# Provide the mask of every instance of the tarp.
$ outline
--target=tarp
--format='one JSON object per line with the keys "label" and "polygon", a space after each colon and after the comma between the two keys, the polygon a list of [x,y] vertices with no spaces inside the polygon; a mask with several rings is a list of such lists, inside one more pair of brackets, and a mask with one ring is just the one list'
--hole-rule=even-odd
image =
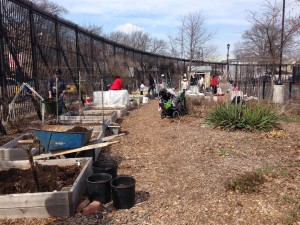
{"label": "tarp", "polygon": [[[110,90],[108,91],[104,91],[103,94],[103,105],[106,107],[120,107],[129,106],[130,99],[129,98],[129,94],[127,90]],[[97,105],[102,105],[102,91],[96,91],[98,92],[93,92],[93,103]]]}

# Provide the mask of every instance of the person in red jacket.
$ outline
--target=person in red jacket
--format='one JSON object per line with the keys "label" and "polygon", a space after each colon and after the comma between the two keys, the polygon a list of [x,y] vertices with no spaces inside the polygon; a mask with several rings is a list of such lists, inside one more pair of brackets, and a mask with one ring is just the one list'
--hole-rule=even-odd
{"label": "person in red jacket", "polygon": [[212,89],[212,93],[215,94],[217,93],[218,80],[216,76],[217,75],[213,75],[210,85]]}
{"label": "person in red jacket", "polygon": [[116,76],[111,86],[110,85],[110,90],[121,90],[123,86],[123,84],[121,78],[118,76]]}

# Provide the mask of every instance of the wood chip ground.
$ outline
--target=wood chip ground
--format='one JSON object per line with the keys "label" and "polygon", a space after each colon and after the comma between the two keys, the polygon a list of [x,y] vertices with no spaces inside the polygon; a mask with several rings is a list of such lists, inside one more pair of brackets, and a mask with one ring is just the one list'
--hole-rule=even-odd
{"label": "wood chip ground", "polygon": [[[136,180],[136,205],[130,209],[124,210],[115,210],[111,202],[105,205],[99,212],[87,217],[79,215],[72,218],[22,219],[5,220],[1,219],[0,224],[73,224],[140,225],[144,224],[159,225],[210,224],[300,224],[300,143],[299,139],[300,129],[299,123],[293,123],[283,124],[284,137],[278,137],[261,133],[229,132],[218,129],[214,129],[205,125],[201,112],[181,117],[176,120],[171,118],[161,119],[157,108],[159,100],[152,100],[148,103],[130,111],[128,115],[121,119],[122,131],[127,134],[117,138],[120,142],[105,148],[99,158],[112,158],[120,161],[118,174],[133,176]],[[225,183],[229,180],[246,172],[259,170],[265,171],[264,175],[267,181],[260,187],[258,192],[247,194],[225,190]]]}

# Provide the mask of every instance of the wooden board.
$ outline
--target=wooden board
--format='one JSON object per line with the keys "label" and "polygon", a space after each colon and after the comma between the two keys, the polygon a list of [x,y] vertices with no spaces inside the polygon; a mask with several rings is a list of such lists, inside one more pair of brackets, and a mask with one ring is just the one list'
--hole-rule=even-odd
{"label": "wooden board", "polygon": [[[0,161],[8,161],[19,160],[23,160],[27,159],[27,155],[26,151],[19,146],[18,147],[18,142],[19,140],[32,139],[33,137],[32,135],[28,134],[23,134],[15,139],[1,146],[0,147]],[[39,150],[35,148],[31,150],[33,155],[38,153],[39,151]]]}
{"label": "wooden board", "polygon": [[125,133],[120,133],[122,134],[113,135],[105,137],[102,138],[103,143],[104,142],[115,139],[117,137],[125,135]]}
{"label": "wooden board", "polygon": [[109,142],[101,143],[85,146],[79,148],[67,150],[54,151],[50,153],[38,155],[33,157],[34,160],[39,159],[41,159],[51,157],[58,156],[71,153],[79,152],[88,150],[98,148],[103,147],[116,143],[118,143],[118,141],[113,141],[115,142]]}

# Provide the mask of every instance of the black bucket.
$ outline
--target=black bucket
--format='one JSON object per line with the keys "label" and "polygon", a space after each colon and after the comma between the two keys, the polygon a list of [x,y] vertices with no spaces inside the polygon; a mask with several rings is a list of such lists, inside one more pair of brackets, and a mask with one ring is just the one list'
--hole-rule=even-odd
{"label": "black bucket", "polygon": [[56,99],[52,98],[47,98],[49,99],[45,99],[43,102],[45,105],[45,109],[46,113],[52,114],[56,114],[56,111],[57,103]]}
{"label": "black bucket", "polygon": [[135,202],[135,183],[136,183],[134,178],[129,176],[120,176],[110,181],[112,194],[113,204],[116,209],[128,209],[134,206]]}
{"label": "black bucket", "polygon": [[117,176],[118,162],[115,160],[101,160],[93,162],[92,167],[93,173],[107,173],[112,175],[112,179],[116,178]]}
{"label": "black bucket", "polygon": [[97,200],[104,204],[108,203],[111,199],[111,190],[110,183],[112,179],[112,177],[110,174],[104,173],[99,173],[95,174],[88,176],[86,180],[87,182],[87,191],[89,198],[90,201]]}

